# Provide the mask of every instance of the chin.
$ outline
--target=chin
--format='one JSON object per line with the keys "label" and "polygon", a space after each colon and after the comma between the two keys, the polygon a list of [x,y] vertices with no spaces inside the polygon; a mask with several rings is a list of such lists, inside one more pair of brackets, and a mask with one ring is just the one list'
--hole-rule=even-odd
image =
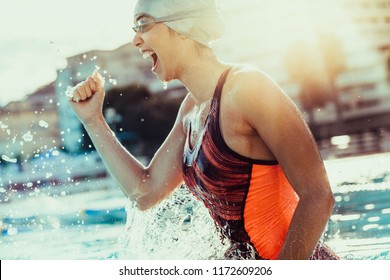
{"label": "chin", "polygon": [[157,78],[162,82],[164,83],[168,83],[174,80],[175,78],[172,77],[164,74],[157,74]]}

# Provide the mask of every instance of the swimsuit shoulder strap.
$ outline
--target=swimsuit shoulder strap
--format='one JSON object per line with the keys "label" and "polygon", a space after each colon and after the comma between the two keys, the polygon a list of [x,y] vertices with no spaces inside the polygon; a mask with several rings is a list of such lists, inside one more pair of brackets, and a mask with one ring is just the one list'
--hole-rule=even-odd
{"label": "swimsuit shoulder strap", "polygon": [[227,78],[227,77],[230,72],[232,68],[232,65],[231,65],[227,68],[226,68],[220,77],[216,87],[214,93],[211,105],[211,110],[213,115],[215,115],[219,109],[219,104],[222,93],[223,87]]}

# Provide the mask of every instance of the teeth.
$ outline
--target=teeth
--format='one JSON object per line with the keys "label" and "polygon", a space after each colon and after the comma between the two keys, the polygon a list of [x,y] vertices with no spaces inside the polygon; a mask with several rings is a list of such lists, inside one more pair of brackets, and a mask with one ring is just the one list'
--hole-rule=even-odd
{"label": "teeth", "polygon": [[146,59],[150,57],[150,56],[154,54],[154,52],[152,51],[147,51],[143,53],[143,58]]}

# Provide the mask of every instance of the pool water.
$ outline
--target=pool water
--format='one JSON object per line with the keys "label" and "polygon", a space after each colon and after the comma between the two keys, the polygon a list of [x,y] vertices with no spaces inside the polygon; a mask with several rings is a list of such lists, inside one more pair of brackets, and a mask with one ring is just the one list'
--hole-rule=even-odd
{"label": "pool water", "polygon": [[[140,212],[124,196],[111,180],[106,180],[103,187],[86,191],[77,191],[78,186],[70,185],[59,187],[60,191],[48,193],[44,191],[34,192],[13,193],[7,202],[0,203],[0,259],[170,259],[219,259],[222,255],[226,244],[222,244],[206,209],[183,188],[178,189],[175,193],[151,210]],[[336,205],[324,237],[325,242],[343,259],[390,259],[390,154],[379,154],[375,155],[325,161],[325,163],[336,200]],[[95,184],[102,186],[101,180]]]}

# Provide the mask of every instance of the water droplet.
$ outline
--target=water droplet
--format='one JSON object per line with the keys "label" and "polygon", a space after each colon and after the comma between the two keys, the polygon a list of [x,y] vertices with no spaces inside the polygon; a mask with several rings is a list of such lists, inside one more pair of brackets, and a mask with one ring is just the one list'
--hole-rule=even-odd
{"label": "water droplet", "polygon": [[46,122],[42,120],[39,121],[39,126],[43,127],[44,128],[48,128],[49,126],[50,125]]}
{"label": "water droplet", "polygon": [[114,86],[117,85],[117,80],[115,79],[110,78],[109,80],[110,84],[111,82]]}
{"label": "water droplet", "polygon": [[28,132],[23,135],[22,138],[25,142],[31,142],[33,140],[33,136],[29,130]]}
{"label": "water droplet", "polygon": [[7,129],[8,127],[8,125],[6,125],[1,122],[0,123],[0,128],[3,129]]}
{"label": "water droplet", "polygon": [[72,98],[74,94],[73,88],[70,86],[68,86],[65,92],[65,95],[68,97]]}
{"label": "water droplet", "polygon": [[17,159],[8,157],[9,156],[4,155],[3,154],[1,158],[5,161],[13,163],[16,163],[17,161]]}

